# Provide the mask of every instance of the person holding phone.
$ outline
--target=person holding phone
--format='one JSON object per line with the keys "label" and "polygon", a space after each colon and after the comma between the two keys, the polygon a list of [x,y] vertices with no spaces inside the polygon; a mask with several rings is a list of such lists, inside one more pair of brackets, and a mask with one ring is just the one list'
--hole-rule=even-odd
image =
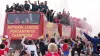
{"label": "person holding phone", "polygon": [[27,46],[24,42],[26,38],[27,37],[23,37],[21,43],[27,50],[28,53],[32,56],[38,56],[37,53],[37,49],[35,43],[34,44],[33,40],[29,40],[27,41],[28,45]]}

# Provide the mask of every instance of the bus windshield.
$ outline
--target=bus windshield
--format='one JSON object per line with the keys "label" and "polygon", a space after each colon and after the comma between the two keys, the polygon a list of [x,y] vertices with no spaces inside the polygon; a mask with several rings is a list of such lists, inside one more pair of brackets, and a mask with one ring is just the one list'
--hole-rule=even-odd
{"label": "bus windshield", "polygon": [[7,24],[39,24],[40,22],[40,14],[38,13],[29,13],[31,14],[25,13],[26,14],[22,13],[20,14],[8,14],[7,19]]}

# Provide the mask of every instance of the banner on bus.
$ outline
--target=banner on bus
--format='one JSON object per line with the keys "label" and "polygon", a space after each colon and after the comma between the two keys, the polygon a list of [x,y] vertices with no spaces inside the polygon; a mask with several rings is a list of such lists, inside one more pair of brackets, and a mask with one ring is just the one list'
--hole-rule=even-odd
{"label": "banner on bus", "polygon": [[62,36],[70,37],[71,31],[71,27],[69,26],[62,25]]}
{"label": "banner on bus", "polygon": [[11,39],[18,39],[22,37],[22,36],[26,36],[32,39],[35,39],[40,36],[38,36],[39,34],[39,26],[37,25],[8,25],[7,30],[7,35],[10,36]]}
{"label": "banner on bus", "polygon": [[50,38],[54,37],[54,35],[59,36],[58,31],[58,24],[53,23],[49,22],[45,22],[44,25],[44,34],[48,34],[49,39]]}

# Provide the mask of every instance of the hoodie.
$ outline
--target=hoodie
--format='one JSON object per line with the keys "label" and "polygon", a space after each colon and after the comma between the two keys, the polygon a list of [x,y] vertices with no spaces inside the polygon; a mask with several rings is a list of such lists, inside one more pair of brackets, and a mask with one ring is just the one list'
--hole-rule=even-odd
{"label": "hoodie", "polygon": [[93,44],[93,54],[99,54],[100,52],[97,52],[97,45],[100,44],[100,38],[93,38],[88,35],[85,33],[83,33],[86,38]]}

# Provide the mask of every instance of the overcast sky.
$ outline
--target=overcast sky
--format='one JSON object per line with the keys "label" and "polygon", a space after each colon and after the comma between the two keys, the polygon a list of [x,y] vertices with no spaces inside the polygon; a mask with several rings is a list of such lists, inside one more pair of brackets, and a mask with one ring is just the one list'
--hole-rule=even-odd
{"label": "overcast sky", "polygon": [[87,17],[88,22],[87,20],[87,22],[92,25],[93,31],[91,35],[93,36],[98,34],[99,31],[100,33],[100,0],[68,0],[69,9],[72,16],[81,17]]}
{"label": "overcast sky", "polygon": [[[100,0],[67,0],[69,1],[65,0],[48,0],[48,7],[49,5],[50,9],[53,9],[58,12],[63,10],[63,8],[66,8],[67,12],[69,10],[72,16],[79,17],[79,18],[86,17],[87,17],[88,21],[87,22],[92,25],[93,30],[92,35],[92,36],[97,35],[98,32],[100,32],[100,21],[99,23],[100,19],[100,2],[99,4]],[[0,3],[0,34],[2,34],[3,30],[3,26],[5,14],[5,8],[6,4],[12,5],[14,1],[15,3],[18,2],[23,4],[24,2],[24,0],[2,0]],[[31,2],[37,1],[35,0],[31,0]],[[39,0],[42,1],[46,1],[44,0]]]}

